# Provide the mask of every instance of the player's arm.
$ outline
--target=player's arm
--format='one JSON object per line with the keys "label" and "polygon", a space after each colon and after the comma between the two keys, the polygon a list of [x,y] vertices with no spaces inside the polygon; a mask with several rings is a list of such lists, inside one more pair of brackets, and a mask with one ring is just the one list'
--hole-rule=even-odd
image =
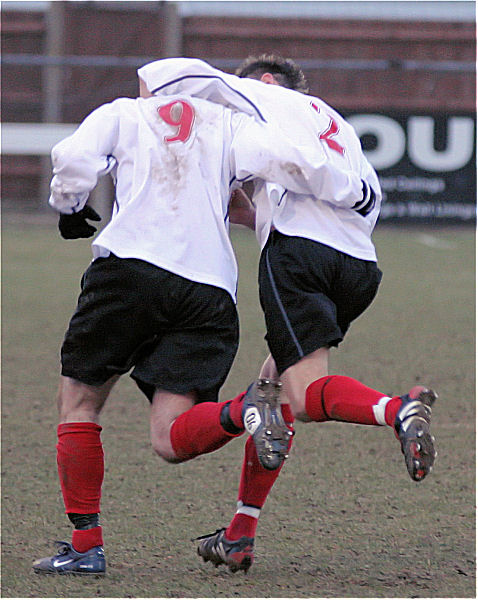
{"label": "player's arm", "polygon": [[[186,58],[169,58],[153,61],[143,66],[137,70],[141,91],[141,82],[144,90],[152,94],[158,91],[169,95],[181,92],[190,94],[190,88],[194,87],[198,93],[198,97],[203,97],[207,99],[209,81],[207,77],[220,77],[223,73],[200,59]],[[202,84],[196,88],[197,83]]]}
{"label": "player's arm", "polygon": [[211,101],[226,107],[232,108],[253,116],[259,120],[265,120],[252,98],[248,98],[247,85],[245,80],[217,69],[200,59],[184,58],[166,58],[149,63],[138,69],[137,72],[140,83],[143,87],[143,93],[168,95],[179,94],[185,94]]}
{"label": "player's arm", "polygon": [[375,170],[363,154],[362,159],[361,176],[362,180],[368,184],[371,190],[373,190],[373,200],[374,204],[372,208],[366,213],[368,214],[374,210],[377,214],[379,213],[382,200],[382,194],[381,187],[378,176]]}
{"label": "player's arm", "polygon": [[112,154],[116,143],[118,126],[118,117],[111,104],[102,106],[91,113],[79,126],[74,133],[53,146],[51,157],[53,168],[53,176],[50,188],[51,194],[49,200],[50,205],[59,212],[67,214],[72,214],[80,211],[86,203],[89,194],[97,184],[99,177],[109,172],[115,166],[116,162]]}
{"label": "player's arm", "polygon": [[312,195],[321,200],[333,203],[338,206],[352,209],[365,215],[373,206],[373,192],[369,184],[365,182],[354,172],[340,169],[326,159],[317,156],[316,148],[294,146],[280,130],[269,123],[260,123],[243,115],[235,114],[233,118],[235,131],[232,147],[232,160],[237,179],[243,179],[251,175],[279,184],[296,193]]}
{"label": "player's arm", "polygon": [[73,134],[56,144],[52,150],[51,156],[53,168],[53,176],[50,186],[49,204],[60,214],[59,227],[62,236],[67,239],[75,239],[81,237],[90,237],[97,230],[86,219],[99,221],[100,217],[92,208],[86,205],[91,190],[96,186],[99,177],[108,173],[114,168],[116,161],[112,155],[116,138],[117,118],[110,105],[105,105],[92,113],[84,120]]}

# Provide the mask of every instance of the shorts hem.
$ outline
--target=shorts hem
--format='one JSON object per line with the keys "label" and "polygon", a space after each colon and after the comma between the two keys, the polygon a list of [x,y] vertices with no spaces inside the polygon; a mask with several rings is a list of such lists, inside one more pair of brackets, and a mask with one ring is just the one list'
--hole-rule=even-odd
{"label": "shorts hem", "polygon": [[[164,390],[173,394],[182,395],[192,392],[196,392],[199,396],[197,403],[209,401],[218,403],[219,399],[219,392],[220,384],[216,382],[209,386],[201,385],[201,387],[192,385],[187,387],[179,386],[173,384],[169,385],[166,383],[152,383],[145,380],[132,373],[129,375],[133,379],[140,390],[148,399],[151,403],[155,392],[157,388]],[[201,400],[200,396],[209,393],[217,388],[216,399],[212,401],[209,397]]]}
{"label": "shorts hem", "polygon": [[327,348],[336,347],[342,342],[344,338],[342,337],[340,338],[335,338],[330,341],[326,342],[321,342],[316,344],[312,347],[305,349],[302,356],[295,355],[295,357],[283,362],[279,366],[279,362],[273,357],[276,364],[278,370],[278,374],[281,375],[284,371],[293,366],[312,353],[321,348]]}
{"label": "shorts hem", "polygon": [[100,387],[106,383],[114,374],[110,375],[104,380],[98,380],[87,376],[79,375],[76,373],[70,372],[62,369],[61,374],[62,376],[70,378],[80,382],[86,385],[89,385],[93,387]]}

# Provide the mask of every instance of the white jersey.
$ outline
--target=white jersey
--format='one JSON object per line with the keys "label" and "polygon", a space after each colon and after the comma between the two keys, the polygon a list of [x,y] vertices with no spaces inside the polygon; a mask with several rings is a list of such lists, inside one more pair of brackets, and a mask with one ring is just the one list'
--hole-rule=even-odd
{"label": "white jersey", "polygon": [[[235,183],[253,177],[277,182],[300,193],[321,195],[321,182],[330,172],[331,166],[319,160],[306,148],[294,148],[280,131],[247,115],[204,100],[181,95],[143,99],[120,98],[93,111],[72,135],[58,143],[52,150],[53,174],[49,203],[60,212],[72,214],[82,209],[99,176],[113,170],[116,180],[116,199],[111,220],[92,244],[94,257],[106,256],[111,252],[122,258],[139,258],[194,281],[224,288],[235,299],[237,280],[237,265],[228,233],[228,208],[230,193]],[[343,180],[342,203],[352,205],[360,195],[360,179],[338,171],[333,176]]]}
{"label": "white jersey", "polygon": [[271,225],[284,234],[303,237],[318,241],[358,258],[376,261],[376,255],[371,236],[380,211],[381,195],[380,185],[376,173],[363,154],[360,141],[354,130],[342,116],[320,99],[278,86],[224,73],[197,59],[178,58],[155,61],[144,66],[138,70],[138,75],[145,83],[149,91],[154,94],[183,92],[210,100],[251,115],[257,119],[277,124],[296,146],[306,145],[314,148],[318,160],[327,161],[341,172],[351,172],[369,183],[376,195],[375,208],[365,217],[341,203],[341,180],[334,179],[334,171],[329,172],[330,177],[322,182],[322,193],[320,198],[309,195],[300,195],[289,189],[285,190],[278,185],[260,184],[256,190],[254,201],[257,207],[256,232],[262,247],[267,239]]}

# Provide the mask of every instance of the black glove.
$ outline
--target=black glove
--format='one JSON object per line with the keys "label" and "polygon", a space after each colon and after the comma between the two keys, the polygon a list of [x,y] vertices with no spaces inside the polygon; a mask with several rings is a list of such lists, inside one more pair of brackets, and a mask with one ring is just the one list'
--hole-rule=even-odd
{"label": "black glove", "polygon": [[72,214],[61,214],[59,220],[58,226],[62,237],[65,239],[87,238],[93,236],[97,229],[88,223],[85,219],[90,219],[94,221],[101,221],[101,218],[94,209],[87,205],[79,212]]}
{"label": "black glove", "polygon": [[371,212],[375,206],[376,198],[375,192],[368,183],[364,180],[362,180],[362,189],[363,195],[362,199],[355,204],[352,209],[356,211],[363,216],[365,216]]}

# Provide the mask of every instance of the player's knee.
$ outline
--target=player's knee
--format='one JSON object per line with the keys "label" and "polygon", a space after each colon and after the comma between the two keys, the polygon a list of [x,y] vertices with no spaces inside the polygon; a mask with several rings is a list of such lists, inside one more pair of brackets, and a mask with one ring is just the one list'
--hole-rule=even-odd
{"label": "player's knee", "polygon": [[293,420],[297,420],[302,422],[306,422],[311,421],[307,414],[305,410],[305,403],[299,399],[289,398],[289,411],[293,418]]}
{"label": "player's knee", "polygon": [[293,410],[292,413],[295,419],[302,422],[310,422],[311,420],[310,418],[304,410]]}
{"label": "player's knee", "polygon": [[153,450],[158,456],[168,463],[175,464],[179,463],[184,462],[185,459],[178,457],[175,453],[171,445],[170,440],[163,437],[153,436],[151,440]]}
{"label": "player's knee", "polygon": [[175,456],[173,456],[167,453],[161,452],[157,452],[156,450],[156,454],[162,459],[166,462],[172,464],[176,464],[184,462],[186,460]]}

